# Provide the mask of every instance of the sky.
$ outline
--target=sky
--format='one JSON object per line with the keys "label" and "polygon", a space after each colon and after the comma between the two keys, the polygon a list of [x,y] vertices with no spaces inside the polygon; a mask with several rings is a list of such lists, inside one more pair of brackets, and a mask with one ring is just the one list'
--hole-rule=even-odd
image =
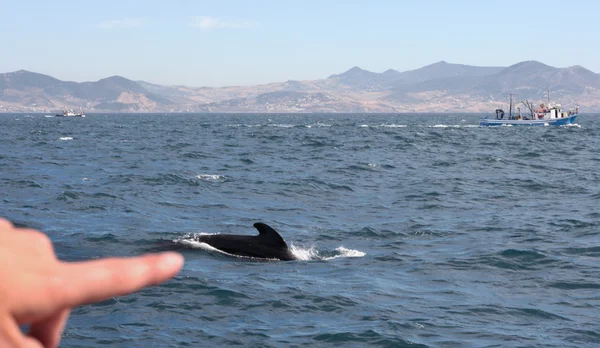
{"label": "sky", "polygon": [[600,74],[600,2],[591,0],[555,1],[519,0],[364,0],[205,0],[0,0],[0,73],[24,69],[71,81],[93,81],[113,75],[167,85],[210,86],[250,85],[284,81],[321,79],[357,66],[373,72],[382,72],[388,69],[403,71],[415,69],[440,61],[479,66],[508,66],[526,60],[536,60],[555,67],[581,66]]}

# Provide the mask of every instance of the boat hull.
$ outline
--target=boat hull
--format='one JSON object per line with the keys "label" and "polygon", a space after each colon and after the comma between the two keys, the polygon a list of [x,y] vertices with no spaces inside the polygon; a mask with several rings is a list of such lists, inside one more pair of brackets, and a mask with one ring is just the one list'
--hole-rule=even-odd
{"label": "boat hull", "polygon": [[490,119],[487,118],[481,119],[479,125],[482,126],[560,126],[569,125],[574,123],[578,115],[575,114],[570,116],[562,118],[550,119],[526,120]]}

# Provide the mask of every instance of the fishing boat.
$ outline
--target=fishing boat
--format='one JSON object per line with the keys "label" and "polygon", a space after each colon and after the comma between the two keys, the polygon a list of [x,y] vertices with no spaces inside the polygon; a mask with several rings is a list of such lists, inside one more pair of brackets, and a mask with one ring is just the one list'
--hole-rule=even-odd
{"label": "fishing boat", "polygon": [[54,116],[61,117],[85,117],[85,114],[81,108],[79,112],[76,112],[71,109],[66,109],[65,107],[62,114],[57,114]]}
{"label": "fishing boat", "polygon": [[528,115],[522,115],[520,107],[517,107],[517,112],[513,115],[513,104],[512,93],[510,96],[509,109],[509,113],[505,119],[505,111],[501,109],[495,109],[496,116],[494,119],[487,116],[480,120],[479,126],[561,126],[573,124],[578,116],[579,110],[578,106],[573,110],[563,111],[561,104],[550,103],[550,95],[548,91],[548,102],[545,104],[543,103],[536,107],[527,100],[522,102],[529,111]]}

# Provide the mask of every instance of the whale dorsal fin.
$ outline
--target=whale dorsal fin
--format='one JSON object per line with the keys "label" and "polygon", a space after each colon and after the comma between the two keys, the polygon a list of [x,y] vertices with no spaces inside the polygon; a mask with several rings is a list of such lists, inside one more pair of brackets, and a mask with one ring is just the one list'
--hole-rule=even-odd
{"label": "whale dorsal fin", "polygon": [[278,246],[288,248],[288,247],[284,239],[280,235],[279,233],[272,228],[266,224],[258,222],[253,225],[259,232],[259,236],[264,239],[269,243],[275,246]]}

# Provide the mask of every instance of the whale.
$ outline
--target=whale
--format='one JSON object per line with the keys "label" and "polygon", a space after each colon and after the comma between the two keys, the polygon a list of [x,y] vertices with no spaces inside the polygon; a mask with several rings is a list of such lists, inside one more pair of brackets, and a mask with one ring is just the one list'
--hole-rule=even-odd
{"label": "whale", "polygon": [[257,222],[252,225],[258,230],[259,235],[242,235],[224,234],[198,235],[193,237],[194,241],[208,244],[212,247],[228,254],[253,258],[268,259],[277,259],[283,261],[289,261],[298,259],[289,249],[287,244],[280,234],[271,227],[261,222]]}

